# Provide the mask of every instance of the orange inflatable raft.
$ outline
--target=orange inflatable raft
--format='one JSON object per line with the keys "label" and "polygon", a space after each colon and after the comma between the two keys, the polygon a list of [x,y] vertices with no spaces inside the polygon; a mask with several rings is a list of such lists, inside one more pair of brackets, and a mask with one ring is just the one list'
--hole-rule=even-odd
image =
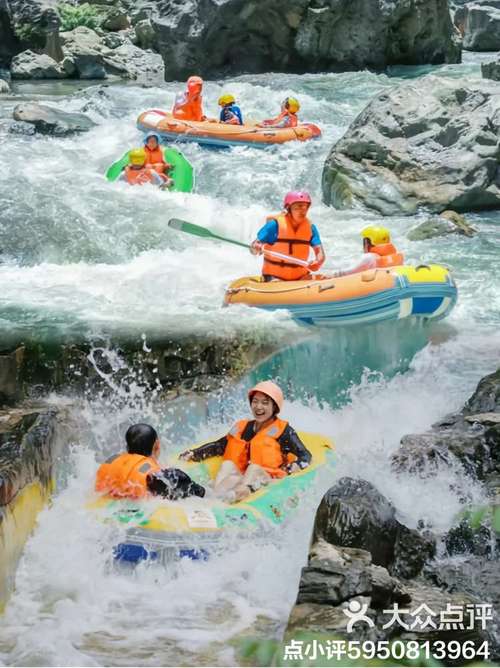
{"label": "orange inflatable raft", "polygon": [[263,282],[262,277],[244,277],[233,282],[226,291],[225,304],[243,304],[271,310],[287,309],[294,319],[308,325],[333,326],[355,325],[413,317],[425,319],[440,319],[449,314],[457,300],[457,287],[448,269],[440,265],[421,265],[416,267],[406,266],[371,270],[339,278],[320,277],[313,280]]}
{"label": "orange inflatable raft", "polygon": [[233,125],[206,121],[200,122],[175,119],[172,114],[159,110],[149,110],[140,114],[137,120],[137,126],[139,130],[146,133],[153,131],[166,141],[196,142],[201,144],[219,147],[227,147],[244,145],[249,146],[264,147],[296,140],[304,141],[321,136],[321,131],[316,125],[307,123],[299,125],[295,128],[260,128],[255,125]]}

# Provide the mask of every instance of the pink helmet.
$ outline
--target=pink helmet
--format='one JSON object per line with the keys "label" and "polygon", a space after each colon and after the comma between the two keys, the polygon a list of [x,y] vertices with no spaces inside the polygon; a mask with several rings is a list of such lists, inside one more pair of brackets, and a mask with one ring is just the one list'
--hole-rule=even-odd
{"label": "pink helmet", "polygon": [[290,207],[294,203],[305,202],[311,205],[311,198],[309,193],[305,191],[291,191],[286,194],[284,201],[284,207],[286,208]]}
{"label": "pink helmet", "polygon": [[197,88],[201,88],[203,85],[203,80],[200,76],[193,75],[188,78],[187,83],[187,87],[189,91],[191,91]]}

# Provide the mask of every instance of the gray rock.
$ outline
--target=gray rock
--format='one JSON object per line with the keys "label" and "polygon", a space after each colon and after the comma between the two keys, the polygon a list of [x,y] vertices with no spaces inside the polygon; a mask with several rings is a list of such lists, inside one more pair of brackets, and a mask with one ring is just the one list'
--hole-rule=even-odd
{"label": "gray rock", "polygon": [[279,0],[271,3],[266,0],[230,0],[214,3],[191,0],[182,3],[169,0],[159,0],[151,20],[165,65],[166,79],[183,79],[194,72],[210,76],[230,74],[276,71],[304,72],[370,68],[382,69],[391,64],[411,64],[455,62],[460,61],[460,50],[451,21],[447,0],[407,0],[403,3],[390,0]]}
{"label": "gray rock", "polygon": [[452,211],[446,211],[438,216],[433,216],[410,230],[407,235],[408,239],[414,241],[422,240],[450,234],[458,234],[463,236],[472,237],[477,233],[477,230],[468,224],[463,216]]}
{"label": "gray rock", "polygon": [[11,351],[0,352],[0,405],[19,400],[23,392],[23,387],[21,379],[21,374],[25,351],[24,347],[20,347],[15,350]]}
{"label": "gray rock", "polygon": [[10,91],[10,87],[8,82],[3,79],[0,79],[0,94],[3,94],[11,92]]}
{"label": "gray rock", "polygon": [[482,77],[486,79],[490,79],[496,81],[500,81],[500,60],[490,62],[481,64],[481,69]]}
{"label": "gray rock", "polygon": [[60,19],[57,10],[58,0],[8,0],[12,11],[13,21],[18,35],[22,35],[23,48],[43,52],[59,62],[63,56],[59,36]]}
{"label": "gray rock", "polygon": [[33,124],[29,124],[31,123],[14,121],[9,124],[8,130],[9,134],[12,134],[28,136],[32,136],[36,134],[36,130]]}
{"label": "gray rock", "polygon": [[11,66],[11,71],[13,79],[60,79],[66,77],[66,73],[60,64],[48,55],[44,54],[38,54],[28,50],[19,54],[13,58]]}
{"label": "gray rock", "polygon": [[113,32],[105,34],[102,38],[102,44],[106,47],[112,50],[117,48],[126,44],[128,40],[127,35],[122,32]]}
{"label": "gray rock", "polygon": [[102,28],[109,31],[119,31],[128,29],[131,25],[129,16],[123,8],[119,7],[112,7],[106,14],[101,24]]}
{"label": "gray rock", "polygon": [[143,49],[157,49],[158,45],[156,37],[156,33],[153,27],[150,19],[145,19],[141,21],[138,21],[135,25],[135,43]]}
{"label": "gray rock", "polygon": [[13,113],[14,120],[32,124],[38,133],[59,136],[65,136],[83,132],[90,130],[95,124],[91,119],[84,115],[79,113],[70,113],[34,103],[23,103],[16,106]]}
{"label": "gray rock", "polygon": [[71,72],[81,79],[102,79],[106,77],[106,71],[104,63],[102,38],[93,30],[86,27],[82,26],[70,31],[61,33],[61,40],[66,62],[66,70]]}
{"label": "gray rock", "polygon": [[[385,567],[392,573],[396,573],[402,577],[413,577],[420,572],[426,560],[433,556],[435,547],[433,541],[422,536],[417,532],[406,528],[396,520],[394,506],[367,481],[343,478],[326,493],[321,502],[316,515],[313,533],[313,541],[323,540],[333,545],[365,550],[371,554],[374,564]],[[407,565],[404,571],[399,553],[414,554],[413,560],[406,559]]]}
{"label": "gray rock", "polygon": [[440,78],[430,75],[419,80],[381,93],[375,97],[331,150],[323,169],[323,196],[326,203],[341,208],[364,206],[385,215],[414,214],[421,206],[437,213],[446,209],[460,211],[500,207],[500,180],[498,164],[498,154],[500,143],[500,84],[484,80],[463,82],[459,80]]}
{"label": "gray rock", "polygon": [[494,0],[488,0],[487,4],[473,2],[466,5],[466,12],[465,16],[463,45],[464,49],[475,51],[496,51],[500,50],[500,4]]}

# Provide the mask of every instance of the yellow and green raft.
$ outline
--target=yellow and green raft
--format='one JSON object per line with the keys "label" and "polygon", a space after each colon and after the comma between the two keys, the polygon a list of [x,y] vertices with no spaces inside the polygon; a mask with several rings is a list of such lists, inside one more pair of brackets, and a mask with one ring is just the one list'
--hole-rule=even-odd
{"label": "yellow and green raft", "polygon": [[[115,548],[115,553],[126,561],[135,561],[167,551],[169,557],[190,556],[193,549],[213,544],[225,536],[233,535],[242,536],[261,531],[265,532],[288,519],[298,506],[302,495],[313,486],[319,471],[334,464],[334,452],[332,442],[321,435],[299,432],[300,437],[313,456],[311,463],[307,468],[275,481],[251,494],[242,501],[230,505],[213,498],[191,498],[178,502],[171,502],[163,499],[133,500],[119,500],[104,496],[97,499],[92,506],[103,520],[126,528],[126,541]],[[183,469],[198,483],[207,486],[215,477],[222,461],[222,457],[215,457],[196,463],[179,461],[175,464]],[[138,559],[129,558],[131,554],[143,556]]]}
{"label": "yellow and green raft", "polygon": [[[181,152],[173,148],[168,147],[163,149],[163,153],[165,161],[173,166],[169,171],[168,175],[173,179],[173,184],[169,189],[169,191],[189,193],[193,191],[194,187],[194,174],[193,167]],[[129,162],[129,150],[121,158],[110,166],[106,173],[107,180],[111,182],[116,181]]]}

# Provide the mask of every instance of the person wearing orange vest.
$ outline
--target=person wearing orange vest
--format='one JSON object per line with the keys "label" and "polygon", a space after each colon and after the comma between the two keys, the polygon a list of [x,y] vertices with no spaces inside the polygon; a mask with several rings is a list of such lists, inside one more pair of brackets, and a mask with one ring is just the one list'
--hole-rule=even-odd
{"label": "person wearing orange vest", "polygon": [[193,121],[202,121],[207,120],[203,112],[202,99],[203,79],[198,76],[192,76],[188,78],[186,89],[183,93],[177,94],[172,111],[174,118],[182,120]]}
{"label": "person wearing orange vest", "polygon": [[271,381],[264,381],[259,383],[247,393],[254,420],[239,420],[227,435],[213,442],[207,443],[193,450],[189,450],[181,454],[181,458],[194,461],[201,461],[211,457],[220,456],[224,459],[215,481],[214,491],[229,501],[240,500],[263,485],[308,466],[312,456],[289,423],[278,417],[284,401],[281,389]]}
{"label": "person wearing orange vest", "polygon": [[[318,230],[310,221],[307,216],[311,203],[310,194],[304,191],[291,191],[284,198],[284,212],[276,216],[268,217],[266,224],[258,231],[257,238],[251,245],[251,253],[256,254],[264,254],[264,260],[262,271],[264,281],[281,280],[302,280],[311,278],[311,272],[318,271],[325,261],[325,255]],[[290,256],[308,264],[304,266],[265,255],[265,250],[271,250]],[[315,260],[309,261],[311,246],[315,255]]]}
{"label": "person wearing orange vest", "polygon": [[159,136],[152,132],[147,134],[144,141],[145,161],[146,167],[154,169],[159,174],[165,177],[165,185],[169,186],[173,184],[173,180],[169,177],[167,175],[168,170],[172,168],[171,164],[166,162],[164,158],[163,151],[160,145]]}
{"label": "person wearing orange vest", "polygon": [[185,473],[179,469],[163,469],[158,461],[160,450],[160,443],[157,433],[154,428],[147,424],[140,423],[130,426],[126,433],[127,452],[113,455],[100,465],[96,475],[95,488],[96,492],[118,498],[126,498],[139,499],[152,495],[156,495],[172,500],[176,500],[190,496],[204,497],[205,489],[200,485],[196,483]]}
{"label": "person wearing orange vest", "polygon": [[351,268],[335,271],[333,277],[340,277],[362,272],[370,269],[385,268],[404,265],[404,255],[397,251],[396,247],[392,244],[389,229],[379,226],[369,226],[362,230],[361,235],[363,242],[363,248],[364,252],[359,262]]}
{"label": "person wearing orange vest", "polygon": [[164,174],[160,174],[154,169],[146,165],[146,151],[142,148],[136,148],[129,151],[129,163],[122,172],[121,179],[126,181],[130,185],[143,185],[148,183],[159,186],[161,188],[168,188],[173,181]]}
{"label": "person wearing orange vest", "polygon": [[288,97],[281,103],[281,113],[276,118],[264,120],[256,126],[261,127],[288,128],[297,126],[299,122],[298,120],[297,113],[300,109],[300,104],[296,98]]}

